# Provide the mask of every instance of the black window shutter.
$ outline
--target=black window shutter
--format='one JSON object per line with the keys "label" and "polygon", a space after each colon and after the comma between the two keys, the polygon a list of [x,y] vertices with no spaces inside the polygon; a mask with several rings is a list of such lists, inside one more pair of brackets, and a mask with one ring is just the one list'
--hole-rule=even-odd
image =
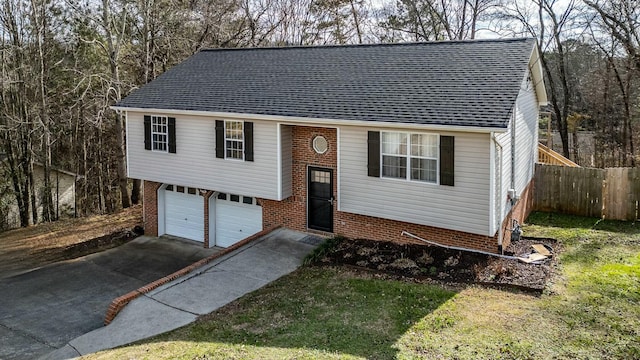
{"label": "black window shutter", "polygon": [[144,146],[146,150],[151,150],[152,148],[151,135],[151,116],[145,114],[144,119]]}
{"label": "black window shutter", "polygon": [[440,136],[440,185],[454,186],[454,136]]}
{"label": "black window shutter", "polygon": [[253,122],[244,122],[244,157],[245,161],[254,161],[254,157],[253,136]]}
{"label": "black window shutter", "polygon": [[215,148],[216,158],[224,158],[225,149],[224,138],[224,121],[222,120],[216,120],[215,124],[216,140]]}
{"label": "black window shutter", "polygon": [[376,131],[368,131],[368,176],[375,177],[380,177],[380,132]]}
{"label": "black window shutter", "polygon": [[176,126],[175,122],[176,118],[170,117],[168,119],[168,149],[169,153],[176,153]]}

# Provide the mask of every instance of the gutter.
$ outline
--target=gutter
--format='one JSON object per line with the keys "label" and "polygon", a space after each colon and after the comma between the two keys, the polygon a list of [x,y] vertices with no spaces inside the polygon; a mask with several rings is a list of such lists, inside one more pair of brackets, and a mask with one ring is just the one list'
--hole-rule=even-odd
{"label": "gutter", "polygon": [[500,194],[499,205],[499,216],[500,222],[498,226],[498,252],[503,255],[503,235],[502,216],[503,212],[502,189],[502,170],[503,172],[502,165],[503,147],[498,141],[496,137],[495,133],[492,133],[491,137],[499,153],[499,159],[500,173],[498,177],[498,182],[499,182],[498,186]]}
{"label": "gutter", "polygon": [[394,122],[384,122],[357,120],[331,119],[321,118],[310,118],[291,116],[284,116],[240,113],[222,112],[191,110],[160,109],[154,108],[143,108],[116,106],[109,107],[116,111],[128,111],[158,114],[185,115],[215,117],[225,118],[229,119],[258,120],[274,121],[284,123],[306,123],[332,125],[339,124],[343,125],[373,127],[396,128],[413,128],[425,130],[451,131],[481,133],[503,133],[507,131],[507,128],[491,127],[463,126],[442,125],[434,124],[418,124]]}

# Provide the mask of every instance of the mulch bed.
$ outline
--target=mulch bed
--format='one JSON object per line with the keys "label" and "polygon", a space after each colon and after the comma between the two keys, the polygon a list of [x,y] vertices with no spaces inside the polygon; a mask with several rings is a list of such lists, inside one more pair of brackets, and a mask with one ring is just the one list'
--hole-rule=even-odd
{"label": "mulch bed", "polygon": [[512,243],[505,251],[506,255],[524,256],[531,253],[533,244],[544,244],[554,249],[554,256],[546,260],[541,264],[528,264],[515,259],[509,259],[471,252],[447,249],[442,247],[417,244],[401,244],[361,239],[352,240],[348,239],[339,242],[316,261],[317,264],[332,265],[343,265],[376,271],[405,278],[430,279],[438,282],[456,284],[469,284],[473,283],[493,286],[514,288],[527,291],[542,292],[546,287],[556,262],[556,255],[560,245],[553,239],[541,238],[524,238]]}

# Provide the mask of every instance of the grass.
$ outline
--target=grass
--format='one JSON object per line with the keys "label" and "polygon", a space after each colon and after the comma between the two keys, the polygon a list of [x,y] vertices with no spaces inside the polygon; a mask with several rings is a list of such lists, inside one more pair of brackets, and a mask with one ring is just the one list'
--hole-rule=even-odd
{"label": "grass", "polygon": [[634,223],[614,222],[560,215],[536,213],[530,216],[524,235],[557,238],[563,246],[559,272],[545,294],[539,297],[521,293],[474,287],[447,289],[440,286],[379,279],[374,276],[337,268],[306,267],[201,319],[197,323],[135,345],[91,355],[91,359],[314,359],[318,358],[375,359],[640,359],[640,228]]}

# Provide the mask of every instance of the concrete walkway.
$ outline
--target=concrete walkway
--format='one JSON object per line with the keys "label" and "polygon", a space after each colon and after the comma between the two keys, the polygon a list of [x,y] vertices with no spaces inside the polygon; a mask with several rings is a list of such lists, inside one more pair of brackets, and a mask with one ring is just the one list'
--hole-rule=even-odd
{"label": "concrete walkway", "polygon": [[279,229],[237,250],[219,258],[183,277],[162,286],[129,303],[108,326],[90,332],[76,338],[63,347],[46,355],[40,359],[68,359],[119,346],[150,337],[184,326],[196,320],[198,316],[207,314],[297,269],[301,264],[303,258],[314,249],[320,239],[314,236],[285,229]]}

